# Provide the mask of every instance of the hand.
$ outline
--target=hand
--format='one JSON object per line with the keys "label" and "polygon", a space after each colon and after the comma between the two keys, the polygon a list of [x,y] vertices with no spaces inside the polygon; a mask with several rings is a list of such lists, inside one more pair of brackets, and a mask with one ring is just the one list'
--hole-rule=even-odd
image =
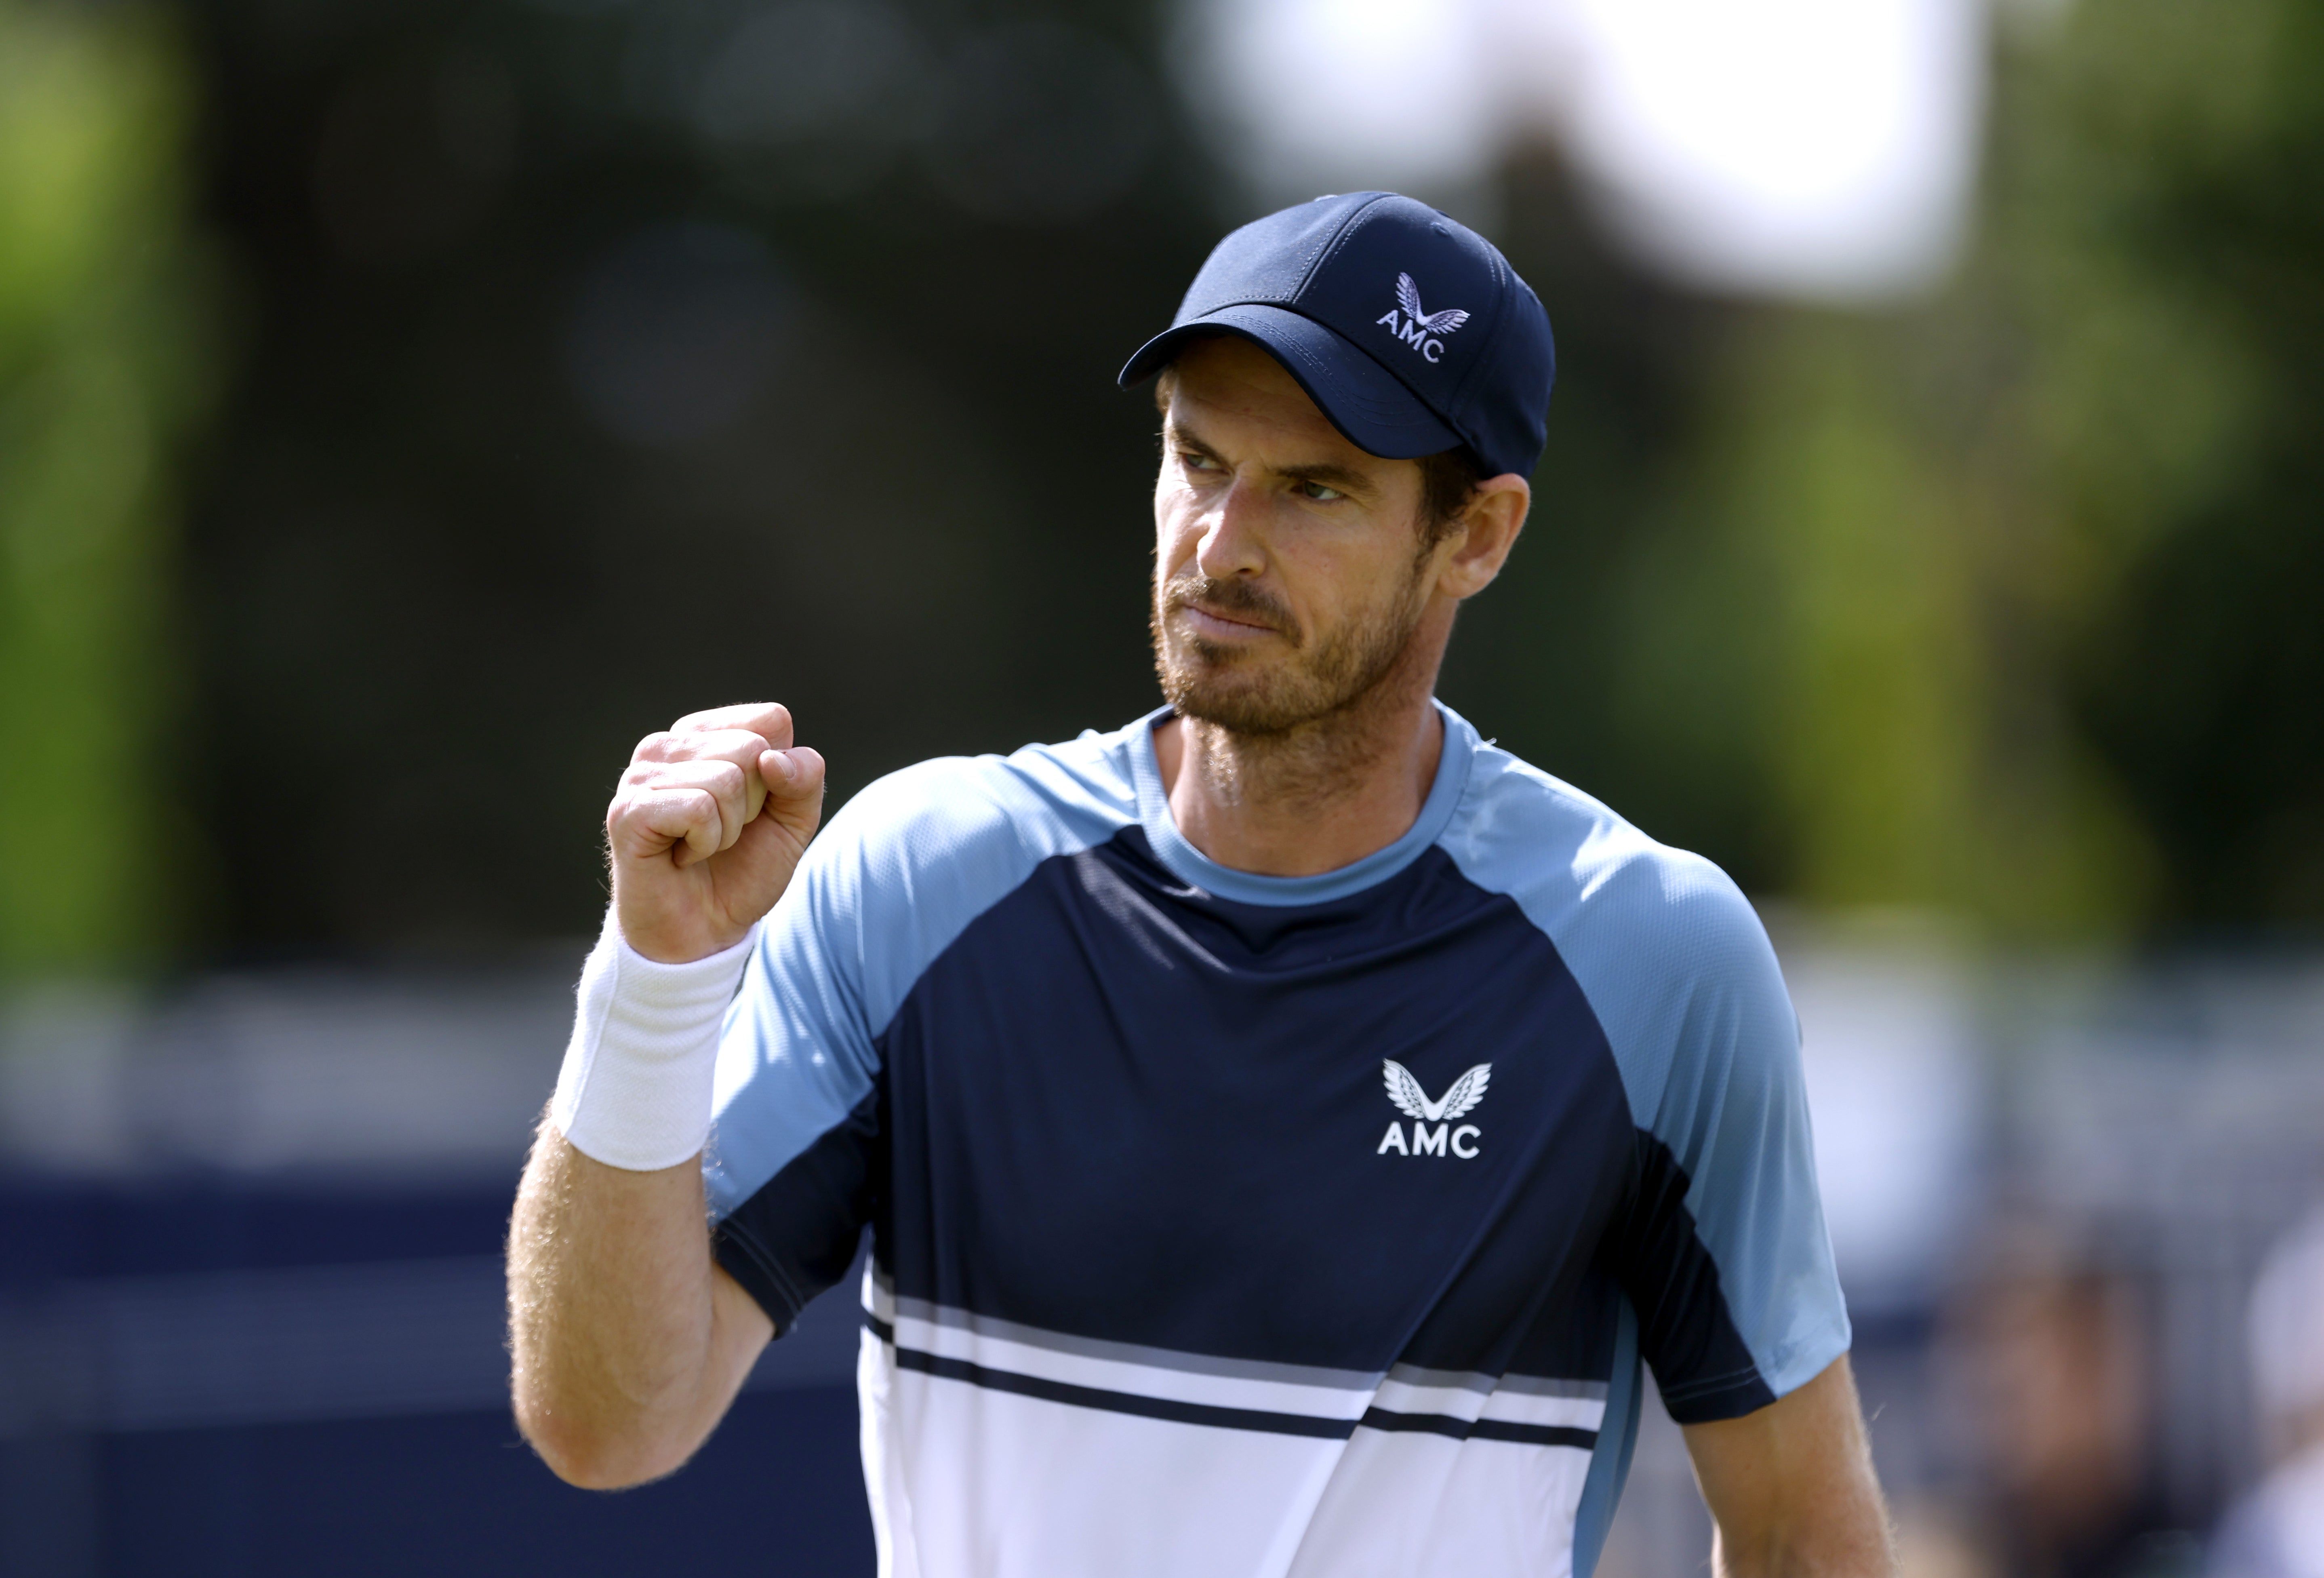
{"label": "hand", "polygon": [[606,826],[615,912],[625,941],[644,957],[663,963],[690,962],[736,945],[782,895],[819,821],[825,776],[824,760],[811,748],[793,746],[790,714],[779,704],[752,704],[695,713],[640,743],[607,812]]}

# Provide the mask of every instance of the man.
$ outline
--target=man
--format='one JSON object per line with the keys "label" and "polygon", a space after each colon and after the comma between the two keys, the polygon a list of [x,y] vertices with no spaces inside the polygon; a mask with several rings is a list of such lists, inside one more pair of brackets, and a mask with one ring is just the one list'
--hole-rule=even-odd
{"label": "man", "polygon": [[1545,314],[1490,244],[1409,198],[1369,192],[1304,204],[1228,236],[1122,380],[1161,379],[1153,632],[1167,707],[1109,736],[912,769],[867,789],[813,845],[824,767],[778,706],[699,713],[642,743],[607,816],[615,898],[512,1229],[516,1415],[551,1467],[580,1485],[623,1486],[676,1470],[713,1429],[761,1349],[872,1239],[860,1380],[866,1470],[884,1573],[918,1575],[1560,1573],[1594,1566],[1636,1435],[1643,1356],[1687,1434],[1730,1573],[1886,1573],[1887,1536],[1845,1357],[1849,1336],[1812,1179],[1794,1017],[1754,912],[1715,867],[1649,841],[1600,806],[1497,749],[1431,696],[1459,604],[1496,577],[1526,518],[1554,365]]}

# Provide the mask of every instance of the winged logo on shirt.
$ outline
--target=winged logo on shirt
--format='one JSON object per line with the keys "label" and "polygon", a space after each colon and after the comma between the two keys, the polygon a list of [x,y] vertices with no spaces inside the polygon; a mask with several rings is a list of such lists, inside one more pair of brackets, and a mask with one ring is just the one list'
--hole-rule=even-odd
{"label": "winged logo on shirt", "polygon": [[1395,1059],[1382,1059],[1386,1092],[1392,1104],[1411,1121],[1408,1141],[1402,1122],[1391,1121],[1375,1153],[1395,1152],[1406,1157],[1434,1156],[1472,1159],[1480,1154],[1477,1141],[1481,1132],[1474,1124],[1456,1123],[1483,1100],[1492,1070],[1489,1062],[1473,1066],[1456,1078],[1439,1099],[1432,1101],[1413,1074]]}
{"label": "winged logo on shirt", "polygon": [[1392,1059],[1384,1059],[1384,1075],[1388,1099],[1408,1117],[1433,1124],[1460,1118],[1476,1107],[1485,1095],[1491,1067],[1490,1062],[1474,1066],[1459,1076],[1438,1101],[1430,1101],[1418,1081],[1404,1066]]}

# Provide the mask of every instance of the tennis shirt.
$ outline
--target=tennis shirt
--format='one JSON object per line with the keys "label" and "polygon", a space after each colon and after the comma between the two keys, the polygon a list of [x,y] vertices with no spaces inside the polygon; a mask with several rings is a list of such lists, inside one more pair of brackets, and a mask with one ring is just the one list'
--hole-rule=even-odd
{"label": "tennis shirt", "polygon": [[1850,1340],[1812,1171],[1796,1024],[1771,947],[1748,902],[1713,864],[1649,840],[1601,805],[1492,745],[1445,708],[1442,764],[1416,825],[1391,846],[1320,877],[1269,878],[1218,866],[1179,836],[1167,805],[1148,717],[1120,731],[998,757],[932,761],[874,783],[832,819],[768,920],[722,1032],[706,1176],[719,1261],[787,1332],[807,1300],[844,1276],[870,1228],[859,1378],[864,1463],[883,1573],[899,1578],[1343,1578],[1589,1573],[1597,1559],[1636,1438],[1643,1361],[1682,1423],[1742,1416],[1816,1376]]}

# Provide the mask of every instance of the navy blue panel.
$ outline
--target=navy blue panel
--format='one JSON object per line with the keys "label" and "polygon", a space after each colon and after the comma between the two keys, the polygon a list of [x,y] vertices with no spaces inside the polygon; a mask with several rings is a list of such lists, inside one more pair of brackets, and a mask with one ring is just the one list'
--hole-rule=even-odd
{"label": "navy blue panel", "polygon": [[843,1122],[825,1133],[713,1230],[715,1259],[769,1315],[779,1335],[787,1334],[807,1303],[844,1276],[855,1258],[864,1225],[872,1220],[885,1168],[878,1092],[862,1101]]}
{"label": "navy blue panel", "polygon": [[1593,1452],[1599,1440],[1597,1431],[1576,1427],[1539,1426],[1497,1419],[1465,1420],[1439,1415],[1400,1414],[1375,1407],[1368,1409],[1360,1422],[1362,1427],[1388,1432],[1434,1434],[1458,1440],[1495,1440],[1530,1444],[1570,1447]]}
{"label": "navy blue panel", "polygon": [[1608,1237],[1607,1252],[1638,1315],[1640,1353],[1654,1369],[1667,1411],[1681,1425],[1740,1417],[1775,1400],[1729,1315],[1716,1263],[1702,1241],[1684,1204],[1691,1186],[1687,1175],[1664,1142],[1644,1130],[1637,1131],[1637,1167],[1630,1209]]}
{"label": "navy blue panel", "polygon": [[[933,962],[881,1038],[892,1123],[891,1177],[875,1250],[901,1294],[1034,1326],[1183,1351],[1369,1371],[1403,1361],[1444,1370],[1508,1372],[1523,1352],[1528,1372],[1604,1377],[1611,1361],[1614,1284],[1596,1260],[1607,1228],[1628,1211],[1637,1155],[1626,1096],[1597,1020],[1550,942],[1508,898],[1484,892],[1435,849],[1384,883],[1340,901],[1299,907],[1244,905],[1190,890],[1153,860],[1139,827],[1101,846],[1047,862]],[[1406,1066],[1434,1100],[1475,1063],[1493,1065],[1486,1097],[1467,1117],[1474,1158],[1379,1150],[1390,1122],[1414,1129],[1384,1094],[1382,1059]]]}
{"label": "navy blue panel", "polygon": [[[1508,1369],[1516,1374],[1547,1377],[1609,1379],[1614,1371],[1620,1322],[1620,1282],[1606,1258],[1606,1247],[1601,1241],[1594,1256],[1583,1265],[1544,1268],[1545,1286],[1551,1289],[1519,1341]],[[1618,1221],[1627,1212],[1618,1212],[1613,1220]]]}

